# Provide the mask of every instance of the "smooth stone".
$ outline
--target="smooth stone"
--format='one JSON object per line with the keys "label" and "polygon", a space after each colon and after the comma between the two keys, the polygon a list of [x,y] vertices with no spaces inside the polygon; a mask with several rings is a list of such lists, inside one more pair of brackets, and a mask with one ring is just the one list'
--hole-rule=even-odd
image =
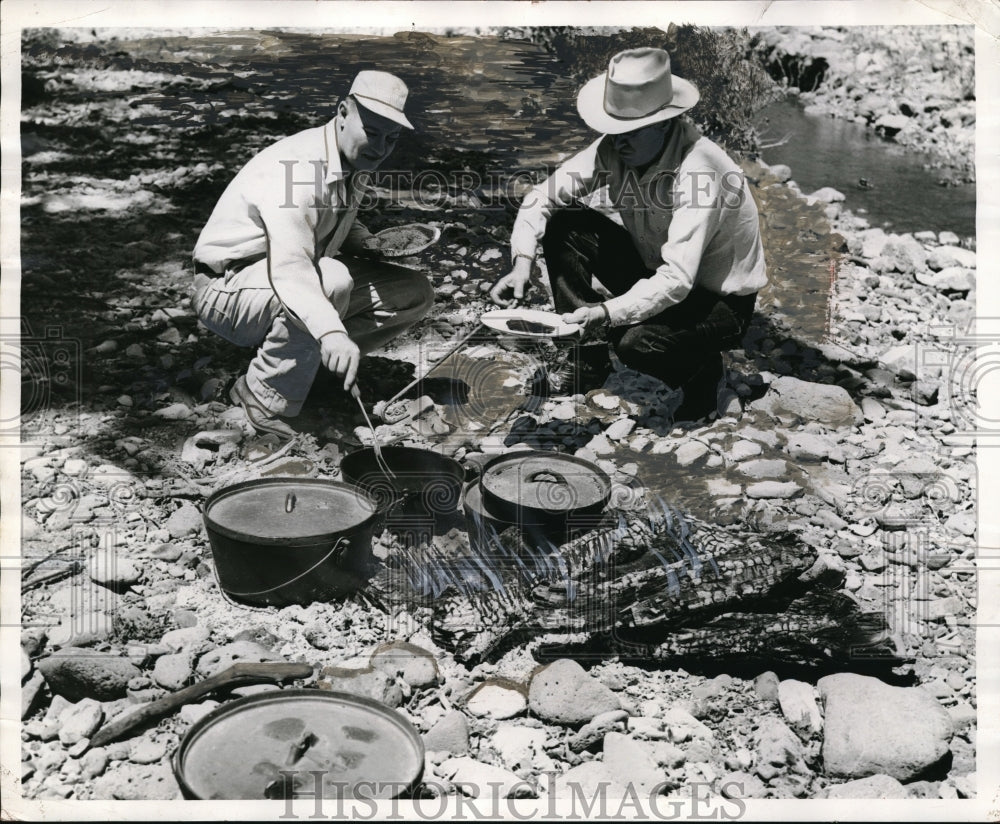
{"label": "smooth stone", "polygon": [[250,641],[236,641],[230,644],[218,647],[203,654],[199,659],[197,665],[198,674],[204,677],[209,677],[219,673],[238,662],[247,662],[258,663],[272,661],[283,661],[284,659],[261,645]]}
{"label": "smooth stone", "polygon": [[582,727],[573,735],[569,739],[569,747],[574,752],[581,752],[604,740],[605,735],[611,732],[619,732],[623,731],[629,718],[628,713],[624,710],[613,710],[597,716]]}
{"label": "smooth stone", "polygon": [[755,480],[773,479],[782,477],[787,473],[789,468],[786,461],[778,459],[755,459],[739,464],[737,468],[739,472]]}
{"label": "smooth stone", "polygon": [[64,710],[58,717],[58,737],[60,742],[67,747],[92,737],[102,723],[104,715],[101,703],[90,698],[86,698]]}
{"label": "smooth stone", "polygon": [[743,439],[735,442],[729,452],[729,457],[733,462],[738,462],[761,454],[763,450],[762,445],[754,441]]}
{"label": "smooth stone", "polygon": [[176,653],[182,650],[191,650],[209,640],[210,632],[205,626],[194,626],[181,628],[169,631],[162,636],[160,643],[167,648]]}
{"label": "smooth stone", "polygon": [[181,792],[169,763],[159,762],[154,764],[123,763],[108,771],[94,781],[92,797],[98,800],[120,800],[151,801],[181,799]]}
{"label": "smooth stone", "polygon": [[467,797],[534,798],[537,794],[531,785],[511,771],[464,756],[447,760],[437,767],[436,772],[441,776],[450,780],[459,787],[461,793]]}
{"label": "smooth stone", "polygon": [[393,676],[398,675],[412,688],[427,688],[437,682],[439,675],[437,663],[432,654],[419,646],[402,641],[395,641],[378,647],[371,655],[370,665]]}
{"label": "smooth stone", "polygon": [[538,671],[530,682],[528,698],[531,710],[542,719],[564,724],[579,724],[586,723],[602,713],[620,709],[621,703],[618,697],[598,680],[590,675],[575,661],[568,659],[560,659]]}
{"label": "smooth stone", "polygon": [[100,701],[108,701],[125,696],[128,682],[142,673],[126,658],[115,654],[71,647],[57,652],[38,662],[38,667],[52,692],[74,701],[86,698],[93,698]]}
{"label": "smooth stone", "polygon": [[134,561],[113,550],[111,551],[99,551],[88,562],[88,574],[91,580],[99,584],[115,590],[124,590],[140,582],[144,574],[142,567]]}
{"label": "smooth stone", "polygon": [[193,678],[193,663],[191,654],[182,652],[160,656],[155,663],[152,674],[153,681],[159,686],[169,690],[177,690],[182,688]]}
{"label": "smooth stone", "polygon": [[464,755],[470,751],[469,730],[468,721],[463,713],[453,709],[445,715],[429,730],[423,734],[425,749],[430,752],[445,752],[456,755]]}
{"label": "smooth stone", "polygon": [[400,687],[395,683],[395,679],[384,672],[373,668],[356,669],[336,667],[326,667],[321,672],[322,680],[318,682],[319,688],[368,697],[394,708],[402,705],[404,696]]}
{"label": "smooth stone", "polygon": [[770,414],[780,417],[789,416],[804,422],[814,421],[831,427],[846,427],[855,425],[863,420],[861,412],[845,389],[835,385],[814,383],[787,376],[775,378],[771,384],[767,394],[754,404]]}
{"label": "smooth stone", "polygon": [[770,499],[789,499],[802,494],[803,490],[796,482],[761,481],[747,486],[746,495],[751,498]]}
{"label": "smooth stone", "polygon": [[754,681],[754,687],[755,691],[760,698],[771,703],[777,704],[779,700],[779,690],[780,682],[776,674],[770,671],[767,671],[757,676]]}
{"label": "smooth stone", "polygon": [[501,724],[489,740],[489,748],[499,756],[502,763],[506,768],[517,771],[531,768],[541,758],[545,757],[544,750],[547,738],[545,729]]}
{"label": "smooth stone", "polygon": [[706,445],[697,441],[691,441],[683,444],[675,450],[675,457],[679,466],[686,467],[691,465],[704,456],[710,451]]}
{"label": "smooth stone", "polygon": [[491,679],[477,686],[470,694],[465,706],[468,712],[477,717],[487,717],[502,720],[514,717],[524,712],[528,706],[528,699],[522,685],[500,679]]}
{"label": "smooth stone", "polygon": [[804,749],[798,737],[782,720],[771,717],[764,717],[754,734],[755,748],[757,754],[755,772],[762,779],[767,781],[786,771],[805,774],[809,772],[804,759]]}
{"label": "smooth stone", "polygon": [[605,435],[610,439],[616,441],[620,440],[630,435],[636,425],[636,421],[631,418],[622,418],[609,425],[605,431]]}
{"label": "smooth stone", "polygon": [[813,733],[818,733],[822,728],[822,718],[817,702],[814,688],[811,684],[793,679],[787,679],[780,682],[778,686],[778,697],[779,705],[783,715],[793,729],[800,729]]}
{"label": "smooth stone", "polygon": [[939,246],[930,252],[927,259],[928,268],[938,271],[952,267],[960,267],[974,270],[977,266],[977,257],[976,252],[957,246]]}
{"label": "smooth stone", "polygon": [[144,737],[133,743],[130,748],[129,757],[129,761],[136,764],[152,764],[160,761],[167,755],[167,746],[165,742],[161,740]]}
{"label": "smooth stone", "polygon": [[879,774],[834,785],[827,788],[826,795],[827,799],[903,799],[908,797],[907,788],[893,777],[883,774]]}
{"label": "smooth stone", "polygon": [[860,778],[883,773],[903,782],[913,780],[947,754],[953,729],[949,714],[928,692],[918,687],[897,687],[888,685],[876,678],[849,673],[838,673],[820,679],[817,686],[825,706],[825,732],[822,752],[826,774],[833,777]]}
{"label": "smooth stone", "polygon": [[632,785],[643,797],[647,797],[664,782],[666,777],[653,756],[652,748],[644,742],[637,741],[624,734],[617,732],[608,732],[604,739],[603,749],[605,763],[612,765],[614,771]]}
{"label": "smooth stone", "polygon": [[190,502],[184,501],[181,506],[170,515],[164,524],[164,528],[168,531],[171,537],[176,539],[199,533],[202,529],[203,521],[202,513]]}

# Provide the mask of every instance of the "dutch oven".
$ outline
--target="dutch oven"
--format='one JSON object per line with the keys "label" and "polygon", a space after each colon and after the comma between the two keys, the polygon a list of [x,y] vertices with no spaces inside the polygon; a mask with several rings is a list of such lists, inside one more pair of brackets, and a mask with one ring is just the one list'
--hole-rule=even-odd
{"label": "dutch oven", "polygon": [[462,491],[467,472],[458,461],[426,449],[398,446],[381,447],[381,457],[395,476],[389,477],[382,469],[372,448],[364,448],[348,454],[342,459],[340,467],[343,479],[365,490],[375,501],[380,512],[406,517],[440,519],[454,514],[462,501]]}
{"label": "dutch oven", "polygon": [[379,514],[374,500],[362,490],[347,483],[323,479],[269,478],[239,483],[214,492],[205,502],[203,514],[221,590],[234,599],[251,605],[282,606],[341,598],[358,589],[366,581],[372,538]]}
{"label": "dutch oven", "polygon": [[507,453],[489,460],[483,467],[479,483],[483,508],[495,519],[517,525],[523,529],[536,529],[550,535],[565,536],[577,531],[593,528],[599,521],[610,497],[612,484],[606,473],[593,463],[571,455],[547,451],[526,450]]}
{"label": "dutch oven", "polygon": [[173,770],[185,799],[262,800],[307,797],[384,799],[407,795],[421,778],[424,765],[424,747],[418,731],[401,714],[369,698],[318,689],[292,689],[263,693],[226,703],[196,722],[187,732],[173,756]]}

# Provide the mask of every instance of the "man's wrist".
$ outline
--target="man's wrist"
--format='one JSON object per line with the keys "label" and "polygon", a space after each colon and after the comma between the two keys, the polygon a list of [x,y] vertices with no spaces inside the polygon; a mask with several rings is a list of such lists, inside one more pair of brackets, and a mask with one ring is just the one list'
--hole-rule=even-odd
{"label": "man's wrist", "polygon": [[610,311],[604,302],[598,304],[598,308],[601,310],[603,318],[601,322],[606,325],[611,326],[611,318]]}

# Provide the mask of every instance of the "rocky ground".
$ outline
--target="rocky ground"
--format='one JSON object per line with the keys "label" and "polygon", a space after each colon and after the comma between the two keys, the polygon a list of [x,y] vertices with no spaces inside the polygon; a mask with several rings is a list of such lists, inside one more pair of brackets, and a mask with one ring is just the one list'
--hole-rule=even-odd
{"label": "rocky ground", "polygon": [[[31,445],[23,451],[22,793],[29,798],[154,799],[179,797],[169,758],[186,730],[222,699],[201,700],[128,740],[94,748],[89,741],[108,720],[241,660],[302,660],[316,669],[306,682],[369,695],[398,708],[421,732],[427,753],[422,793],[474,792],[492,782],[527,796],[576,785],[589,799],[599,782],[688,797],[696,785],[716,797],[961,798],[975,794],[975,451],[962,434],[970,427],[961,335],[974,313],[976,260],[971,240],[932,232],[892,236],[843,211],[832,189],[802,196],[784,168],[747,165],[762,206],[772,281],[743,349],[731,352],[718,416],[697,425],[673,425],[674,395],[661,384],[619,366],[603,387],[530,400],[531,373],[551,352],[483,337],[451,369],[484,376],[474,414],[435,391],[405,404],[410,419],[377,429],[381,441],[430,445],[471,464],[518,445],[568,449],[602,464],[627,500],[642,506],[661,498],[710,521],[792,529],[820,552],[827,570],[866,608],[890,613],[900,651],[913,660],[882,680],[850,672],[792,675],[777,660],[769,671],[710,672],[697,660],[684,670],[626,665],[617,660],[558,660],[541,669],[532,654],[544,637],[470,668],[433,642],[423,610],[385,614],[357,601],[258,610],[237,605],[220,594],[198,506],[213,489],[244,478],[277,475],[336,477],[341,454],[371,436],[343,399],[322,383],[303,417],[303,434],[287,449],[254,435],[223,393],[246,361],[195,324],[186,295],[189,277],[179,256],[79,302],[94,328],[79,332],[89,393],[82,402],[35,409],[29,420]],[[432,276],[439,299],[430,319],[379,357],[367,360],[361,390],[371,403],[432,364],[484,308],[483,287],[503,271],[504,216],[479,217],[468,201],[454,196],[432,211],[411,206],[381,214],[383,224],[419,217],[443,228],[441,243],[409,264]],[[145,262],[152,253],[138,234],[115,251]],[[37,281],[27,297],[39,305]]]}

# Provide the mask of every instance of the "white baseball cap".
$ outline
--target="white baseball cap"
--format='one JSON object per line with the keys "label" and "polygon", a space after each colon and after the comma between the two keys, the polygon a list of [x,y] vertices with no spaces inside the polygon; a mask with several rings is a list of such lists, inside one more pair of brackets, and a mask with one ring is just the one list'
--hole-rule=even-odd
{"label": "white baseball cap", "polygon": [[410,129],[414,128],[403,112],[408,93],[407,87],[401,79],[387,72],[371,70],[363,70],[358,73],[353,82],[349,94],[355,98],[360,105],[377,114]]}

